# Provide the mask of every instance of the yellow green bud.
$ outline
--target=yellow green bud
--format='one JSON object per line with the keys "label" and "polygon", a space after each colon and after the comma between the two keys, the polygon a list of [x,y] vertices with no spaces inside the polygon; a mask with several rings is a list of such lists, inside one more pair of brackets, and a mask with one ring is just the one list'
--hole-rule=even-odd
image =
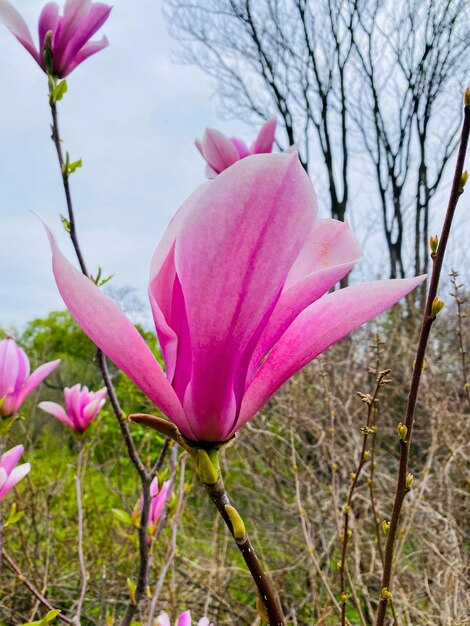
{"label": "yellow green bud", "polygon": [[409,490],[411,489],[414,478],[412,474],[410,473],[408,473],[405,481],[406,489]]}
{"label": "yellow green bud", "polygon": [[369,460],[371,456],[371,452],[367,450],[364,453],[363,458],[364,462],[370,461]]}
{"label": "yellow green bud", "polygon": [[356,478],[356,473],[352,472],[350,474],[350,481],[353,482]]}
{"label": "yellow green bud", "polygon": [[339,572],[340,571],[342,570],[342,565],[341,561],[337,561],[336,564],[336,566]]}
{"label": "yellow green bud", "polygon": [[444,307],[445,306],[443,301],[441,300],[436,296],[434,299],[432,304],[431,315],[432,318],[436,318],[439,313],[441,312]]}
{"label": "yellow green bud", "polygon": [[202,449],[197,449],[197,471],[200,478],[203,483],[208,484],[215,484],[218,479],[218,475],[217,458],[214,459],[215,464],[209,455],[206,451]]}
{"label": "yellow green bud", "polygon": [[349,514],[351,511],[351,506],[349,504],[345,504],[343,508],[343,511],[347,514]]}
{"label": "yellow green bud", "polygon": [[400,422],[397,427],[397,432],[400,439],[400,440],[405,441],[407,436],[408,430],[406,425],[401,422]]}
{"label": "yellow green bud", "polygon": [[435,254],[437,252],[439,241],[439,239],[437,235],[433,236],[431,236],[429,241],[430,243],[430,247],[432,254]]}
{"label": "yellow green bud", "polygon": [[382,598],[387,602],[391,600],[392,599],[392,595],[388,589],[389,588],[384,587],[383,589],[382,587],[381,594]]}
{"label": "yellow green bud", "polygon": [[389,533],[390,526],[390,522],[383,520],[382,523],[382,529],[385,536],[387,537]]}
{"label": "yellow green bud", "polygon": [[349,595],[347,593],[343,592],[341,595],[341,602],[344,604],[346,604],[349,598]]}
{"label": "yellow green bud", "polygon": [[247,535],[244,523],[241,517],[236,509],[231,505],[225,505],[225,510],[229,518],[232,525],[233,532],[234,538],[238,541],[245,539]]}
{"label": "yellow green bud", "polygon": [[468,171],[466,170],[462,172],[459,185],[459,191],[463,191],[464,188],[468,179]]}
{"label": "yellow green bud", "polygon": [[127,583],[129,594],[130,600],[132,605],[136,605],[136,590],[137,586],[135,582],[131,579],[127,577]]}
{"label": "yellow green bud", "polygon": [[470,87],[468,88],[467,88],[464,94],[464,103],[465,107],[470,107]]}

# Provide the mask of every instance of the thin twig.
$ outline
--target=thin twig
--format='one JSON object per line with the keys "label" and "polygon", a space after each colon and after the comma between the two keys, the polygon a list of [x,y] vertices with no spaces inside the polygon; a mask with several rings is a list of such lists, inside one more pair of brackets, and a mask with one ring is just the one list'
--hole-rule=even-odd
{"label": "thin twig", "polygon": [[81,614],[87,587],[87,578],[88,578],[85,561],[83,543],[83,513],[82,498],[81,479],[84,457],[84,451],[83,440],[79,438],[78,443],[79,451],[77,464],[76,481],[76,490],[78,517],[78,553],[81,575],[81,589],[76,611],[75,619],[78,626],[80,625]]}
{"label": "thin twig", "polygon": [[[448,206],[438,246],[437,251],[431,255],[433,267],[420,334],[409,392],[404,424],[407,430],[405,436],[400,441],[400,458],[396,489],[385,552],[383,573],[381,587],[381,592],[376,619],[376,626],[384,626],[386,612],[388,603],[392,577],[392,567],[400,513],[407,491],[406,481],[412,432],[416,405],[426,349],[432,325],[437,316],[433,312],[433,302],[436,297],[446,248],[456,208],[459,198],[463,192],[462,181],[462,176],[470,129],[470,106],[466,103],[464,110],[464,121],[461,134],[460,145]],[[470,92],[466,91],[466,99],[470,96]]]}
{"label": "thin twig", "polygon": [[[28,589],[48,611],[54,610],[54,608],[51,604],[29,580],[22,572],[15,562],[6,550],[3,547],[2,552],[3,558],[9,567],[17,576],[18,580],[28,588]],[[69,625],[75,626],[75,622],[71,619],[62,614],[62,612],[58,614],[57,619]]]}

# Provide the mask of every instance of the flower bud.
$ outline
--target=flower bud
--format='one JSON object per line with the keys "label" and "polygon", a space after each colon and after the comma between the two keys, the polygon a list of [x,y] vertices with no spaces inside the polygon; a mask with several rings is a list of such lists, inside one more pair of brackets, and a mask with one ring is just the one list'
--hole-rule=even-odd
{"label": "flower bud", "polygon": [[408,473],[406,477],[405,483],[406,489],[409,491],[411,489],[414,478],[412,474],[410,473]]}
{"label": "flower bud", "polygon": [[349,504],[345,504],[343,508],[344,513],[349,514],[351,511],[351,506]]}
{"label": "flower bud", "polygon": [[439,313],[441,312],[445,305],[443,301],[441,300],[436,296],[434,299],[432,304],[431,315],[432,318],[436,318]]}
{"label": "flower bud", "polygon": [[388,588],[384,587],[383,589],[382,587],[381,594],[382,598],[387,602],[391,600],[392,599],[392,595],[389,591]]}
{"label": "flower bud", "polygon": [[349,595],[346,593],[344,591],[341,595],[341,602],[345,605],[349,598]]}
{"label": "flower bud", "polygon": [[236,541],[240,541],[244,539],[247,535],[244,523],[241,517],[236,509],[231,505],[225,505],[225,510],[229,518],[232,525],[233,533],[234,537]]}
{"label": "flower bud", "polygon": [[468,88],[467,88],[464,94],[464,106],[466,107],[470,107],[470,87]]}
{"label": "flower bud", "polygon": [[459,185],[459,191],[462,192],[465,186],[468,179],[468,171],[466,170],[462,172]]}
{"label": "flower bud", "polygon": [[401,422],[400,422],[397,427],[397,432],[400,439],[400,440],[405,441],[407,436],[408,430],[406,425]]}
{"label": "flower bud", "polygon": [[363,458],[364,462],[368,462],[371,456],[371,452],[368,450],[366,450],[363,455]]}
{"label": "flower bud", "polygon": [[439,240],[438,236],[436,234],[435,236],[431,236],[429,240],[431,252],[432,254],[436,254],[438,248]]}
{"label": "flower bud", "polygon": [[385,536],[387,537],[389,533],[390,526],[390,522],[383,520],[382,523],[382,529]]}

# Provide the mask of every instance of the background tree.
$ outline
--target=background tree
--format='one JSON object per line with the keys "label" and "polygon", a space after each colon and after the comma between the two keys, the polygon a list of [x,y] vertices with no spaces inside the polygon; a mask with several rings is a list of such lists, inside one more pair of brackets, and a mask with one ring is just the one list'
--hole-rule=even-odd
{"label": "background tree", "polygon": [[[427,271],[431,200],[442,182],[446,165],[455,148],[460,119],[459,98],[469,65],[470,5],[464,0],[414,0],[398,4],[389,0],[196,0],[164,0],[171,33],[180,41],[183,61],[197,65],[214,79],[223,114],[258,123],[274,112],[282,123],[286,140],[278,139],[281,148],[296,142],[304,166],[326,181],[325,199],[332,217],[342,220],[354,210],[350,189],[353,174],[358,179],[371,172],[375,196],[368,203],[380,217],[387,246],[391,278]],[[414,268],[403,257],[403,250],[408,231],[413,232]],[[364,147],[369,159],[364,160]]]}

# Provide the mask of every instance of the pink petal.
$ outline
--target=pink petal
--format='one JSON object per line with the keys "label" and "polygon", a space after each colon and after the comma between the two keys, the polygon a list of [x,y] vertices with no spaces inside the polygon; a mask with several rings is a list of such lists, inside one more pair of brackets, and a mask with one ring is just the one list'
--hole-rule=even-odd
{"label": "pink petal", "polygon": [[5,470],[1,467],[0,468],[0,492],[1,492],[3,485],[6,483],[7,479],[7,474]]}
{"label": "pink petal", "polygon": [[251,150],[252,154],[267,153],[272,152],[274,141],[277,122],[276,117],[273,117],[266,122],[262,127],[254,144]]}
{"label": "pink petal", "polygon": [[46,34],[49,32],[55,33],[57,29],[59,21],[59,6],[54,2],[50,2],[45,5],[40,15],[38,24],[39,46],[40,53],[43,54]]}
{"label": "pink petal", "polygon": [[69,417],[65,411],[63,407],[56,403],[48,401],[43,401],[38,404],[38,408],[47,413],[53,416],[71,428],[75,430],[75,425]]}
{"label": "pink petal", "polygon": [[250,155],[250,152],[244,142],[238,138],[232,137],[230,140],[237,149],[240,158],[244,158]]}
{"label": "pink petal", "polygon": [[236,430],[253,416],[269,398],[286,380],[329,347],[363,324],[386,310],[426,279],[425,275],[410,279],[377,281],[354,286],[328,294],[305,309],[294,321],[275,346],[257,373],[244,396],[238,422],[232,432]]}
{"label": "pink petal", "polygon": [[0,21],[9,29],[18,40],[28,51],[39,64],[42,65],[38,52],[36,48],[29,29],[24,20],[15,8],[6,0],[0,0]]}
{"label": "pink petal", "polygon": [[30,464],[26,463],[19,466],[15,467],[9,475],[6,482],[5,482],[0,490],[0,498],[1,498],[14,487],[16,486],[16,484],[30,472],[31,468]]}
{"label": "pink petal", "polygon": [[179,617],[177,621],[176,626],[191,626],[191,614],[189,610],[184,612],[179,616]]}
{"label": "pink petal", "polygon": [[202,148],[204,157],[209,165],[215,172],[219,173],[223,171],[240,159],[239,154],[237,149],[231,141],[225,135],[214,129],[207,129],[202,140]]}
{"label": "pink petal", "polygon": [[251,353],[279,296],[288,273],[307,237],[315,216],[316,206],[312,185],[295,155],[258,155],[241,160],[205,187],[205,192],[198,194],[176,240],[175,255],[176,270],[181,282],[190,332],[192,363],[191,380],[184,397],[184,407],[198,439],[209,441],[225,440],[235,421],[240,397],[244,390],[246,370]]}
{"label": "pink petal", "polygon": [[192,438],[192,433],[185,416],[180,402],[157,361],[136,328],[113,301],[102,293],[96,285],[72,266],[60,251],[52,231],[45,225],[53,255],[53,269],[57,284],[65,303],[77,322],[91,339],[178,427],[187,437]]}
{"label": "pink petal", "polygon": [[170,619],[167,613],[162,613],[157,619],[157,626],[171,626]]}
{"label": "pink petal", "polygon": [[21,390],[16,404],[16,411],[20,408],[26,398],[35,388],[39,386],[50,373],[57,368],[61,361],[59,358],[57,360],[43,364],[35,370],[27,380]]}
{"label": "pink petal", "polygon": [[[13,394],[17,396],[25,380],[29,374],[29,361],[25,352],[17,345],[13,339],[10,338],[0,341],[0,399],[8,394]],[[2,409],[6,410],[5,405]]]}
{"label": "pink petal", "polygon": [[151,482],[149,490],[151,497],[155,497],[158,493],[159,489],[159,485],[158,478],[156,475]]}
{"label": "pink petal", "polygon": [[61,60],[60,70],[65,75],[71,72],[77,65],[90,56],[107,46],[108,42],[106,38],[102,38],[100,42],[93,42],[87,43],[91,37],[95,34],[108,18],[113,7],[100,3],[95,3],[91,5],[89,13],[82,21],[71,35]]}
{"label": "pink petal", "polygon": [[210,620],[206,617],[202,617],[198,622],[197,626],[213,626],[210,624]]}
{"label": "pink petal", "polygon": [[171,481],[167,479],[163,484],[160,491],[157,495],[153,497],[152,501],[151,512],[151,517],[152,523],[155,523],[162,515],[167,495],[171,486]]}
{"label": "pink petal", "polygon": [[331,219],[321,219],[316,221],[303,248],[289,273],[284,290],[268,322],[252,358],[249,377],[256,371],[262,360],[298,314],[313,302],[322,296],[335,284],[345,276],[362,256],[362,250],[347,223]]}
{"label": "pink petal", "polygon": [[9,475],[17,464],[22,455],[24,451],[23,445],[17,445],[6,452],[0,456],[0,467],[4,469]]}

